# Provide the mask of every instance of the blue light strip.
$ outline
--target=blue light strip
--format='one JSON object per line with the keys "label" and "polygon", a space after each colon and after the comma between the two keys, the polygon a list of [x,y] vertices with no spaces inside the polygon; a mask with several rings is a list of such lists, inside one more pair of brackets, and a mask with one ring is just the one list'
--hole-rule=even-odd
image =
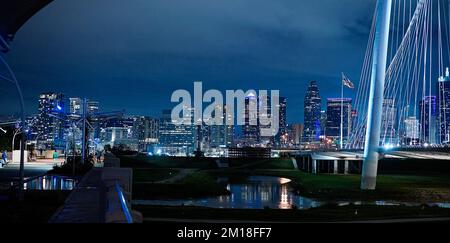
{"label": "blue light strip", "polygon": [[116,182],[116,190],[119,196],[120,204],[121,202],[122,209],[125,215],[128,224],[129,223],[133,223],[133,220],[130,212],[125,199],[121,188],[117,180]]}

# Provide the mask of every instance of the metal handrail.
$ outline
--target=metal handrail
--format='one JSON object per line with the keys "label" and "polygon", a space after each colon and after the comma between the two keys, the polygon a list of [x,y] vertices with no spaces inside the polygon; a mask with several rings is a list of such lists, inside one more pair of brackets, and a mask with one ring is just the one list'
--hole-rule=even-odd
{"label": "metal handrail", "polygon": [[131,213],[129,209],[126,201],[121,187],[120,186],[118,181],[116,181],[115,186],[116,190],[118,194],[120,203],[121,203],[122,211],[123,211],[127,221],[127,223],[133,223],[133,221]]}

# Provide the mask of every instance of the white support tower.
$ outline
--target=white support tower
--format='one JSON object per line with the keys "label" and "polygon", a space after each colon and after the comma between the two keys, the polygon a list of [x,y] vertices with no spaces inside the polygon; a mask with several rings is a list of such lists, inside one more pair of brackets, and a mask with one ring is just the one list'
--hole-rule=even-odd
{"label": "white support tower", "polygon": [[373,51],[369,101],[366,134],[365,140],[364,159],[362,171],[361,186],[361,190],[374,190],[376,187],[376,180],[379,154],[378,154],[380,138],[384,89],[386,72],[387,56],[388,52],[389,28],[391,16],[392,0],[377,0],[375,33]]}

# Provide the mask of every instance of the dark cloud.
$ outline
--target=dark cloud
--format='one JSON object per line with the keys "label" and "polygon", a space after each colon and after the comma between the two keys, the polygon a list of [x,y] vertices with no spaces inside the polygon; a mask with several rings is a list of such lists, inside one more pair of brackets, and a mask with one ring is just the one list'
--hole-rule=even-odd
{"label": "dark cloud", "polygon": [[[55,1],[31,19],[18,33],[7,57],[24,86],[28,113],[36,112],[38,93],[48,91],[60,91],[69,96],[86,96],[100,101],[105,111],[126,108],[129,113],[159,115],[160,109],[170,106],[170,95],[174,89],[191,88],[194,80],[204,80],[206,88],[231,89],[247,88],[278,89],[289,99],[289,121],[302,121],[303,97],[308,82],[312,79],[317,80],[322,88],[323,96],[339,95],[339,75],[342,70],[354,77],[358,77],[366,45],[375,0],[283,0],[277,1],[259,0],[81,0],[73,1]],[[17,108],[16,96],[12,93],[1,96],[2,112],[14,112]],[[3,92],[9,89],[8,84],[1,83],[0,88]]]}

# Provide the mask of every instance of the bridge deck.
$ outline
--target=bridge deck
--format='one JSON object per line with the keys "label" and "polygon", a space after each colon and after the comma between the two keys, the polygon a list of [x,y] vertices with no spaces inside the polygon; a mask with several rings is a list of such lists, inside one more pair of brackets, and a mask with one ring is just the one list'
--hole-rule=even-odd
{"label": "bridge deck", "polygon": [[[420,151],[388,151],[383,154],[383,158],[394,159],[409,159],[430,160],[450,160],[450,152]],[[313,160],[341,160],[356,161],[363,160],[363,151],[357,152],[335,151],[333,152],[313,152],[309,153]]]}

